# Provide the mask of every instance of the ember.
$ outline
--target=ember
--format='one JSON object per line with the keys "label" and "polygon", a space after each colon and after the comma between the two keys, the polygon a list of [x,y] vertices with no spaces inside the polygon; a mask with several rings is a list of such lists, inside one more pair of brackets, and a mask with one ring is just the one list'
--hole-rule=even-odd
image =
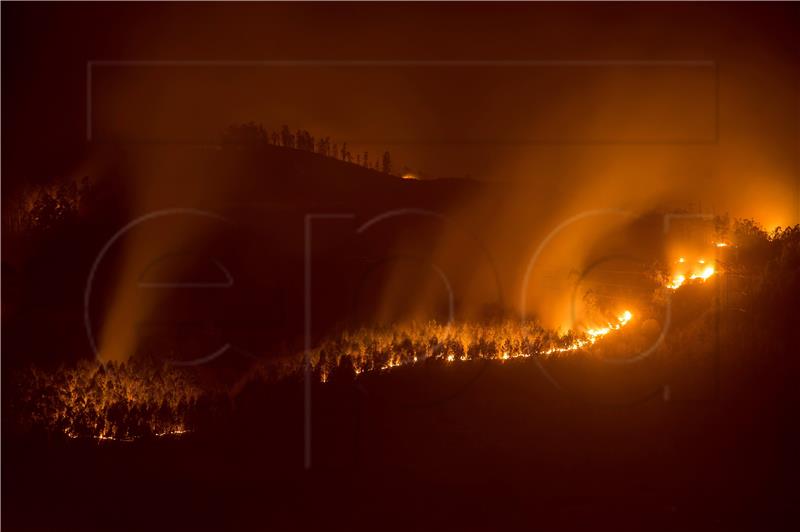
{"label": "ember", "polygon": [[340,366],[344,357],[350,358],[355,374],[373,371],[382,371],[403,365],[412,365],[428,359],[442,360],[448,363],[475,360],[496,360],[503,361],[520,358],[545,357],[587,349],[611,332],[621,329],[632,320],[633,314],[626,309],[613,322],[598,328],[587,328],[582,331],[570,331],[564,336],[533,323],[509,320],[493,324],[462,323],[449,325],[432,322],[421,324],[413,323],[405,327],[365,328],[352,332],[345,332],[336,337],[326,340],[313,351],[311,359],[322,381],[327,381],[334,369]]}

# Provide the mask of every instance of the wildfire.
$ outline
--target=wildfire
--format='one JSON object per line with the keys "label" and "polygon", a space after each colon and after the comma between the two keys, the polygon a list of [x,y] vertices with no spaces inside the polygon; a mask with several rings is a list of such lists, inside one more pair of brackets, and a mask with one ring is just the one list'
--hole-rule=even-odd
{"label": "wildfire", "polygon": [[[47,373],[31,368],[20,380],[20,403],[15,409],[24,423],[45,428],[72,438],[89,438],[127,442],[150,437],[180,436],[196,428],[199,417],[203,415],[198,405],[203,393],[178,369],[153,361],[144,363],[134,360],[124,364],[85,362],[74,368]],[[326,339],[310,355],[315,372],[321,382],[327,382],[338,372],[343,370],[356,375],[438,360],[448,364],[474,360],[495,360],[502,362],[522,358],[545,357],[587,349],[608,335],[626,326],[633,318],[633,312],[626,310],[603,326],[562,335],[533,323],[514,320],[490,323],[441,324],[434,322],[382,328],[362,329]],[[302,374],[305,367],[305,356],[276,359],[274,371],[267,372],[275,379]]]}
{"label": "wildfire", "polygon": [[554,347],[544,353],[548,354],[557,352],[559,353],[583,349],[596,343],[601,338],[612,332],[620,329],[629,323],[634,315],[628,310],[626,310],[617,317],[617,322],[613,324],[609,323],[607,326],[599,328],[590,328],[585,331],[585,337],[577,339],[568,345],[561,347]]}
{"label": "wildfire", "polygon": [[413,365],[430,359],[440,360],[448,364],[474,360],[497,360],[501,362],[515,359],[554,355],[588,348],[607,335],[624,327],[633,319],[633,312],[625,310],[605,326],[585,329],[582,333],[571,332],[563,336],[534,324],[511,321],[489,324],[466,323],[445,325],[431,322],[400,327],[365,329],[343,333],[337,337],[328,339],[312,352],[312,360],[322,382],[327,382],[347,358],[356,376],[366,372],[383,371],[402,366]]}
{"label": "wildfire", "polygon": [[683,285],[686,280],[685,275],[677,274],[671,278],[668,284],[667,283],[668,288],[675,290],[676,289]]}
{"label": "wildfire", "polygon": [[705,281],[716,273],[715,267],[706,263],[705,259],[699,259],[693,264],[687,263],[685,257],[679,257],[676,263],[682,265],[675,268],[676,270],[666,283],[667,288],[675,290],[682,286],[688,281],[696,280],[701,282]]}
{"label": "wildfire", "polygon": [[20,380],[24,387],[21,394],[20,413],[27,422],[61,433],[71,438],[93,438],[99,440],[132,441],[144,437],[160,437],[184,434],[190,430],[188,420],[201,393],[176,369],[155,363],[102,364],[98,362],[85,362],[72,369],[62,369],[54,373],[46,373],[32,368],[29,375]]}

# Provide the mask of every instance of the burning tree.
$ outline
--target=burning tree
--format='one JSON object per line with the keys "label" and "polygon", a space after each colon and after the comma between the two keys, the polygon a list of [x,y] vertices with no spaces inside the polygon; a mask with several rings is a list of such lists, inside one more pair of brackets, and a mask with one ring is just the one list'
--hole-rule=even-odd
{"label": "burning tree", "polygon": [[140,438],[184,433],[191,430],[190,420],[201,393],[184,372],[150,359],[133,359],[126,363],[84,361],[72,368],[62,368],[52,373],[32,367],[16,380],[18,386],[16,411],[23,425],[39,427],[74,438],[79,437],[128,441]]}

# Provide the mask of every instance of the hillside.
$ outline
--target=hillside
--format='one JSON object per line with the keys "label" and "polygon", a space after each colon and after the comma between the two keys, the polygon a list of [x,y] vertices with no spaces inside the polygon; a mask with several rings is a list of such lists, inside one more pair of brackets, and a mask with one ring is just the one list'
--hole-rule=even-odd
{"label": "hillside", "polygon": [[[379,327],[387,298],[413,317],[417,281],[441,282],[429,268],[441,260],[440,245],[455,243],[450,262],[483,261],[474,240],[488,236],[480,222],[494,216],[504,193],[498,186],[458,180],[409,181],[310,153],[268,146],[260,150],[144,147],[96,155],[106,163],[74,213],[39,230],[11,233],[4,241],[4,400],[19,416],[4,415],[6,475],[17,480],[12,497],[3,499],[5,523],[15,528],[101,529],[125,508],[127,526],[138,530],[155,522],[174,528],[224,526],[255,522],[282,530],[339,526],[354,529],[435,529],[504,528],[524,521],[527,527],[589,529],[600,519],[615,530],[729,529],[782,519],[790,509],[788,465],[795,462],[786,404],[796,404],[796,315],[790,312],[798,289],[798,228],[767,235],[751,222],[736,221],[728,230],[732,249],[717,256],[720,273],[673,288],[653,284],[657,273],[643,266],[601,279],[607,289],[621,282],[637,311],[590,343],[575,330],[563,337],[537,325],[511,321],[503,311],[461,320],[466,304],[454,300],[459,322],[450,328],[441,297],[420,307],[440,325]],[[86,278],[110,237],[113,241],[94,280],[90,315],[99,348],[108,350],[106,323],[117,326],[111,340],[137,332],[130,364],[91,365],[92,354],[83,319]],[[643,237],[661,219],[653,213],[595,244],[600,254],[643,240],[647,258],[657,260],[663,242]],[[642,362],[627,360],[655,337],[644,312],[669,293],[671,324],[663,344]],[[307,264],[311,265],[314,369],[306,389],[302,369]],[[135,217],[177,207],[193,209],[150,218],[117,243],[112,237]],[[308,214],[347,216],[313,227],[313,255],[307,263]],[[410,259],[423,271],[373,273],[389,261]],[[446,276],[459,295],[476,277]],[[220,341],[232,344],[222,356],[203,359]]]}
{"label": "hillside", "polygon": [[[354,260],[363,269],[367,255],[384,257],[399,233],[414,234],[432,246],[443,221],[419,212],[447,213],[453,205],[473,205],[489,217],[498,195],[479,183],[461,180],[411,181],[305,151],[266,145],[256,150],[234,148],[174,146],[105,147],[90,155],[89,185],[65,199],[68,185],[53,188],[54,197],[27,216],[37,220],[20,229],[4,225],[3,251],[4,321],[6,328],[7,363],[24,365],[32,360],[50,365],[92,356],[84,325],[84,297],[90,270],[106,244],[113,242],[103,257],[92,285],[92,320],[107,312],[115,285],[126,281],[119,266],[132,246],[142,248],[138,274],[149,276],[149,282],[208,280],[220,275],[208,261],[222,262],[236,280],[225,300],[235,308],[229,318],[260,314],[281,329],[265,342],[297,338],[302,334],[304,232],[306,216],[317,213],[346,216],[344,222],[317,222],[314,260],[328,265],[336,257],[340,268],[351,268]],[[398,216],[380,225],[381,237],[364,245],[355,230],[358,226],[389,212]],[[337,241],[357,241],[357,249],[325,251],[324,237],[333,227]],[[318,286],[336,286],[334,278],[342,272],[317,267],[323,277]],[[197,301],[178,299],[174,304],[190,313]],[[264,299],[279,297],[283,309],[265,308]],[[207,215],[225,219],[218,227],[204,222]],[[319,323],[340,321],[339,308]],[[174,254],[185,255],[177,264],[172,264]],[[61,267],[55,272],[48,268],[56,262]],[[132,232],[118,235],[127,225]]]}

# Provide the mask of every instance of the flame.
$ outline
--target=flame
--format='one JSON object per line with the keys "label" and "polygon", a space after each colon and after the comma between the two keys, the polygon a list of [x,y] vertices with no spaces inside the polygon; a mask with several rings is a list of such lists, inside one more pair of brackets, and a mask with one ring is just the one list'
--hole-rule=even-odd
{"label": "flame", "polygon": [[716,273],[715,265],[708,265],[703,257],[699,259],[693,264],[689,264],[684,257],[679,257],[675,263],[682,265],[674,268],[674,272],[669,278],[666,283],[666,287],[672,290],[676,290],[690,280],[704,282]]}
{"label": "flame", "polygon": [[[88,438],[129,442],[145,437],[181,436],[195,428],[191,421],[203,392],[192,384],[185,374],[173,368],[156,364],[87,362],[49,375],[32,368],[25,378],[20,413],[29,422],[63,434],[70,438]],[[632,311],[624,310],[612,321],[600,327],[584,329],[581,333],[570,332],[563,336],[532,323],[513,320],[488,324],[471,323],[453,324],[427,323],[376,329],[363,329],[327,339],[310,355],[321,382],[327,382],[346,357],[355,375],[423,363],[430,358],[450,363],[474,360],[496,360],[503,363],[512,359],[542,357],[587,349],[608,335],[626,326],[634,317]],[[272,377],[278,379],[303,373],[305,366],[305,356],[278,359]]]}
{"label": "flame", "polygon": [[632,311],[626,310],[617,317],[617,323],[613,324],[609,323],[607,326],[599,328],[590,328],[585,331],[585,337],[576,340],[564,347],[560,347],[552,348],[544,353],[560,353],[579,350],[595,344],[601,338],[612,332],[620,329],[629,323],[633,317]]}
{"label": "flame", "polygon": [[715,271],[714,267],[710,266],[706,266],[700,273],[695,273],[690,276],[690,279],[701,279],[704,281],[713,275],[714,275]]}
{"label": "flame", "polygon": [[677,274],[671,278],[667,285],[667,287],[674,290],[678,288],[683,285],[686,280],[685,275]]}
{"label": "flame", "polygon": [[32,368],[24,380],[23,403],[28,421],[73,438],[93,438],[99,440],[132,441],[146,436],[161,437],[186,434],[189,430],[188,417],[201,393],[181,372],[167,366],[140,364],[102,364],[98,362],[85,362],[72,369],[62,369],[55,373],[45,373]]}
{"label": "flame", "polygon": [[312,362],[316,367],[321,381],[327,382],[336,368],[340,366],[344,358],[349,358],[356,376],[368,372],[379,372],[402,366],[411,366],[434,358],[449,364],[473,360],[494,360],[505,362],[514,359],[527,358],[564,353],[588,348],[607,335],[624,327],[634,318],[631,310],[624,310],[611,322],[596,328],[588,328],[577,334],[571,332],[563,337],[536,325],[512,320],[489,324],[464,323],[460,324],[441,324],[434,322],[384,328],[362,329],[355,331],[345,331],[339,336],[326,339],[312,353]]}

